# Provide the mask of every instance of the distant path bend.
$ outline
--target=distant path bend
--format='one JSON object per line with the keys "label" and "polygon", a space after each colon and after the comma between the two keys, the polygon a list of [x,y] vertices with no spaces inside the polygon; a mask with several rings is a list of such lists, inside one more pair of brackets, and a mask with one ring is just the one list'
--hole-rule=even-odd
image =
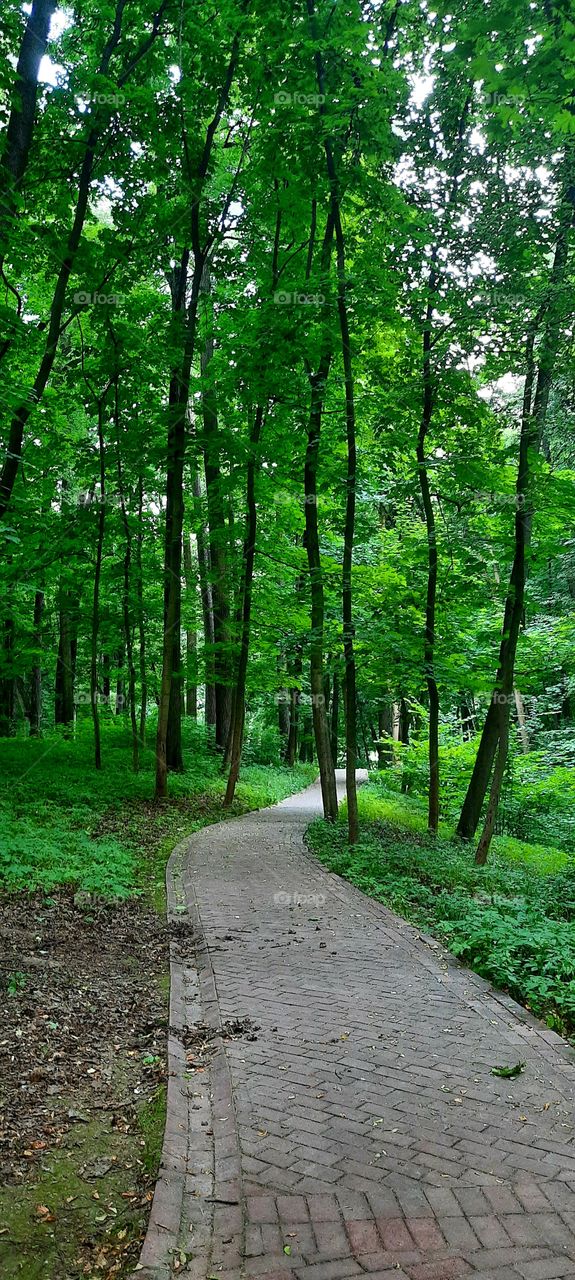
{"label": "distant path bend", "polygon": [[[445,955],[439,945],[320,866],[304,848],[305,827],[322,809],[318,785],[272,808],[203,829],[174,850],[169,869],[170,913],[174,926],[168,1113],[162,1167],[140,1265],[133,1278],[161,1280],[178,1273],[199,1280],[345,1280],[368,1274],[374,1280],[453,1280],[468,1275],[493,1280],[544,1280],[575,1275],[575,1052],[509,999]],[[525,1062],[525,1072],[513,1081],[493,1077],[493,1064]]]}

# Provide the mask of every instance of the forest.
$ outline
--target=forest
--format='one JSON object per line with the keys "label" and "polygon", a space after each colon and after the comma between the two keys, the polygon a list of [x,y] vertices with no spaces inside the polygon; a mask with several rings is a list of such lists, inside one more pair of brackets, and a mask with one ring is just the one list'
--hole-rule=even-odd
{"label": "forest", "polygon": [[[0,861],[7,956],[0,979],[9,1022],[31,1034],[40,982],[48,1014],[54,974],[37,966],[48,931],[62,927],[93,958],[99,926],[110,934],[109,987],[127,911],[149,923],[149,975],[165,973],[163,874],[169,849],[197,826],[270,804],[320,778],[323,815],[308,831],[309,846],[328,866],[421,927],[563,1034],[575,1035],[575,8],[572,0],[300,0],[219,0],[5,0],[0,21],[0,340],[1,382]],[[0,1148],[15,1165],[18,1195],[30,1173],[4,1096]],[[141,1053],[143,1098],[161,1096],[162,1031]],[[55,1013],[45,1025],[42,1054],[52,1061]],[[346,799],[338,809],[335,768],[345,768]],[[133,1222],[114,1259],[138,1238]],[[8,1262],[6,1276],[37,1275]],[[356,769],[367,768],[370,781],[358,790]]]}

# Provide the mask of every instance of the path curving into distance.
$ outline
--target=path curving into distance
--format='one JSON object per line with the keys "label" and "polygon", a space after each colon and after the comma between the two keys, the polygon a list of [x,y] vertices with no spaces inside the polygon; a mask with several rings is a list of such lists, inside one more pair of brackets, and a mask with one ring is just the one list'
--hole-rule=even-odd
{"label": "path curving into distance", "polygon": [[[168,1113],[161,1171],[136,1280],[165,1280],[176,1273],[197,1280],[345,1280],[365,1275],[375,1280],[451,1280],[465,1276],[496,1280],[547,1280],[575,1274],[575,1052],[508,998],[446,956],[439,945],[323,868],[305,851],[304,828],[322,809],[318,784],[272,808],[201,830],[174,850],[168,876],[173,943]],[[490,1075],[493,1064],[525,1062],[524,1074],[510,1081]]]}

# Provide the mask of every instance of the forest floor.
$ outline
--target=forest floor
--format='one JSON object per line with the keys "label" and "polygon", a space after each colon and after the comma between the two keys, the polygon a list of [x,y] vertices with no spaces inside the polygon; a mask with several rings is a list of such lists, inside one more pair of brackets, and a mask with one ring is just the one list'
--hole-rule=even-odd
{"label": "forest floor", "polygon": [[[85,1276],[103,1279],[128,1275],[136,1263],[147,1223],[164,1131],[166,1089],[170,930],[165,921],[165,864],[172,847],[185,835],[222,818],[221,800],[224,784],[217,761],[199,737],[188,744],[189,769],[173,780],[168,804],[151,802],[153,755],[150,751],[137,778],[131,772],[129,742],[119,726],[105,734],[103,773],[93,772],[89,739],[2,742],[1,768],[8,781],[0,805],[0,871],[4,890],[0,897],[0,1182],[0,1270],[3,1280],[72,1280]],[[280,798],[309,780],[310,768],[287,770],[246,767],[233,812],[237,815]]]}
{"label": "forest floor", "polygon": [[172,910],[189,942],[173,956],[168,1137],[142,1260],[141,1280],[161,1280],[177,1273],[198,1280],[352,1280],[368,1273],[376,1280],[448,1280],[475,1274],[487,1280],[534,1280],[575,1275],[575,1160],[574,1147],[575,1055],[567,1044],[509,998],[457,963],[440,944],[320,865],[305,847],[305,831],[322,806],[317,784],[279,806],[198,832],[174,853],[169,870]]}

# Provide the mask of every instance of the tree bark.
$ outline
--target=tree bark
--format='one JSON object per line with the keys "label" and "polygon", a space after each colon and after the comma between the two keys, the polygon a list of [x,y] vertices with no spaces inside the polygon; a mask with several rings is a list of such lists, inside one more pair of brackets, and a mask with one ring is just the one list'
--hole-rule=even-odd
{"label": "tree bark", "polygon": [[[225,516],[219,453],[220,449],[218,416],[216,391],[210,380],[209,368],[213,357],[213,337],[208,331],[200,362],[203,381],[202,396],[203,446],[208,520],[210,563],[210,577],[213,617],[214,645],[214,678],[216,711],[215,738],[217,750],[225,752],[230,732],[233,696],[230,658],[231,650],[230,617],[230,576],[228,560],[228,531]],[[205,273],[201,291],[209,298],[210,288],[209,274]]]}
{"label": "tree bark", "polygon": [[132,567],[132,536],[126,502],[121,451],[121,442],[119,396],[119,376],[117,372],[114,381],[114,417],[116,432],[118,488],[125,543],[123,566],[123,579],[122,610],[125,647],[128,671],[128,690],[132,740],[132,766],[135,773],[139,771],[139,734],[136,701],[136,678],[132,624],[130,602]]}
{"label": "tree bark", "polygon": [[94,575],[91,638],[90,699],[94,734],[94,763],[97,770],[102,768],[101,751],[101,740],[98,698],[98,654],[100,589],[105,523],[106,479],[106,466],[103,418],[106,391],[97,401],[97,422],[100,486],[95,567]]}
{"label": "tree bark", "polygon": [[[341,215],[340,194],[333,142],[329,132],[324,132],[324,148],[330,192],[330,218],[335,236],[337,272],[337,306],[344,374],[347,454],[346,496],[342,573],[342,614],[345,669],[344,682],[344,700],[346,735],[346,788],[349,844],[356,844],[359,833],[356,775],[357,759],[357,708],[352,589],[352,569],[355,520],[357,469],[356,428],[353,373],[348,311],[346,299],[346,271],[345,244]],[[326,103],[327,99],[323,57],[319,47],[315,16],[314,0],[306,0],[312,39],[315,45],[315,63],[320,118],[325,121],[327,113]]]}
{"label": "tree bark", "polygon": [[437,553],[436,526],[425,456],[426,441],[433,415],[433,389],[431,359],[431,347],[433,307],[433,296],[436,285],[436,275],[435,271],[436,251],[434,247],[428,289],[428,298],[423,335],[422,398],[422,409],[417,444],[418,474],[426,527],[428,562],[426,597],[424,652],[424,664],[429,703],[429,737],[428,758],[429,774],[428,797],[428,828],[432,833],[437,831],[439,820],[439,694],[435,674],[435,626],[438,558]]}
{"label": "tree bark", "polygon": [[[195,626],[186,626],[186,684],[185,703],[186,715],[197,720],[197,635]],[[191,540],[191,534],[186,534],[184,538],[184,569],[186,589],[189,598],[195,599],[195,577],[193,570]]]}
{"label": "tree bark", "polygon": [[194,192],[190,210],[190,230],[193,264],[190,298],[186,308],[186,287],[189,252],[186,248],[182,255],[177,283],[178,295],[176,310],[182,311],[184,333],[181,365],[171,374],[169,396],[166,502],[165,571],[166,580],[162,669],[156,743],[156,798],[163,799],[167,794],[168,750],[168,733],[174,662],[174,631],[180,624],[182,534],[184,509],[183,480],[186,449],[186,431],[191,372],[196,343],[199,298],[202,279],[215,232],[202,242],[200,207],[204,185],[210,166],[216,133],[229,98],[239,55],[239,33],[234,36],[226,74],[219,96],[214,116],[207,129],[201,154],[194,173]]}
{"label": "tree bark", "polygon": [[146,638],[143,593],[142,549],[143,539],[143,478],[140,473],[138,484],[138,516],[135,557],[136,561],[136,582],[138,621],[139,660],[140,678],[140,707],[139,736],[141,748],[145,747],[146,731],[147,704]]}
{"label": "tree bark", "polygon": [[[304,543],[307,555],[311,598],[310,677],[313,728],[320,775],[324,818],[328,821],[336,821],[338,813],[337,789],[330,744],[330,737],[325,705],[324,686],[324,625],[325,607],[317,509],[317,476],[319,461],[322,416],[328,377],[332,358],[331,335],[326,326],[322,338],[322,349],[316,373],[307,365],[310,395],[304,475],[305,527]],[[325,280],[328,276],[334,233],[333,215],[329,210],[322,247],[322,274]],[[312,234],[315,221],[315,205],[312,211]],[[311,258],[308,256],[308,275],[311,268]]]}
{"label": "tree bark", "polygon": [[240,767],[245,717],[245,698],[250,636],[253,580],[257,526],[257,510],[255,496],[255,478],[257,462],[257,451],[260,439],[265,410],[263,405],[257,406],[250,438],[250,451],[247,469],[247,507],[243,559],[242,614],[240,648],[234,700],[234,712],[231,737],[230,767],[223,807],[229,807],[233,801]]}
{"label": "tree bark", "polygon": [[[206,726],[216,726],[216,707],[213,663],[214,665],[214,623],[212,593],[210,577],[209,546],[208,532],[198,511],[196,526],[196,537],[204,638],[205,668],[204,677],[205,681],[204,712]],[[196,500],[201,499],[201,486],[199,473],[195,471],[193,482],[193,493]]]}

